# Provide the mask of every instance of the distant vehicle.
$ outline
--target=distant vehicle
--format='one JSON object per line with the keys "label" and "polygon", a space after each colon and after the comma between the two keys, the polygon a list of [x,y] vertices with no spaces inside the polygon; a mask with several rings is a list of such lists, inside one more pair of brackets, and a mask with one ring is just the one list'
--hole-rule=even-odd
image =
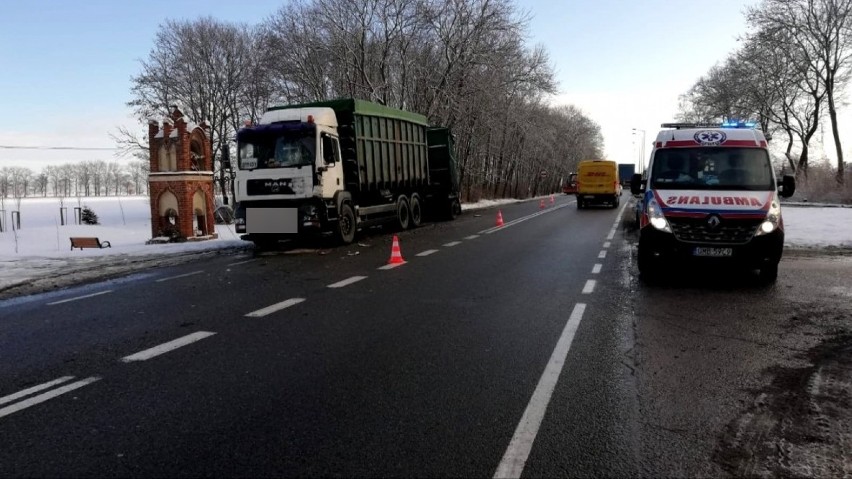
{"label": "distant vehicle", "polygon": [[630,183],[635,172],[635,165],[631,163],[630,164],[618,163],[619,181],[623,187],[629,187]]}
{"label": "distant vehicle", "polygon": [[394,221],[399,229],[417,227],[428,212],[440,217],[452,218],[460,213],[457,172],[452,135],[448,129],[430,127],[424,116],[360,100],[344,99],[269,108],[258,124],[240,129],[237,134],[238,154],[235,182],[235,196],[238,203],[235,215],[236,231],[260,247],[269,246],[288,236],[332,232],[340,243],[353,243],[357,228]]}
{"label": "distant vehicle", "polygon": [[563,193],[569,195],[576,194],[577,190],[577,173],[571,172],[562,188]]}
{"label": "distant vehicle", "polygon": [[577,194],[577,206],[579,210],[594,204],[607,204],[613,208],[619,207],[622,188],[618,176],[618,170],[616,162],[607,160],[586,160],[580,162],[578,170]]}
{"label": "distant vehicle", "polygon": [[787,174],[778,182],[772,167],[764,134],[750,122],[727,122],[722,124],[693,124],[683,123],[663,124],[654,144],[646,179],[636,173],[630,187],[633,193],[643,195],[638,208],[640,235],[637,257],[640,274],[653,275],[668,262],[688,260],[702,264],[708,261],[723,261],[733,265],[744,265],[759,270],[762,279],[771,283],[776,279],[784,241],[783,223],[779,197],[790,197],[795,191],[795,178]]}

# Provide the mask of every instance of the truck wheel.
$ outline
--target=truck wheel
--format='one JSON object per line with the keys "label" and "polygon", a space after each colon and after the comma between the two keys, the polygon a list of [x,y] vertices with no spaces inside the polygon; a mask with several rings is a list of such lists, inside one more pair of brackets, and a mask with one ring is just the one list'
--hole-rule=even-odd
{"label": "truck wheel", "polygon": [[462,210],[461,209],[460,201],[456,198],[450,201],[448,211],[450,220],[454,220],[456,218],[461,215]]}
{"label": "truck wheel", "polygon": [[577,199],[577,209],[583,209],[584,207],[584,205],[583,200],[579,199]]}
{"label": "truck wheel", "polygon": [[420,226],[422,222],[422,214],[423,216],[421,200],[419,195],[415,193],[416,194],[412,194],[410,202],[410,228],[416,228]]}
{"label": "truck wheel", "polygon": [[620,197],[617,195],[614,196],[613,208],[618,208],[618,207],[620,204]]}
{"label": "truck wheel", "polygon": [[397,225],[400,230],[405,230],[409,228],[410,224],[410,209],[408,200],[404,195],[399,197],[398,201],[397,212]]}
{"label": "truck wheel", "polygon": [[759,270],[759,278],[762,283],[766,284],[770,284],[775,282],[777,278],[778,272],[778,263],[776,263],[765,266]]}
{"label": "truck wheel", "polygon": [[354,240],[357,228],[355,216],[351,206],[347,203],[344,203],[341,207],[337,227],[335,233],[338,241],[343,244],[351,244]]}

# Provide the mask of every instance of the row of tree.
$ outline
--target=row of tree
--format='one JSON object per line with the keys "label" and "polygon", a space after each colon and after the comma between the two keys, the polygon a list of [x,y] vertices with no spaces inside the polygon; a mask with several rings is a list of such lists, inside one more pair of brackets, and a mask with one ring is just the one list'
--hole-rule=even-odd
{"label": "row of tree", "polygon": [[0,198],[22,198],[36,196],[70,197],[75,196],[101,196],[137,194],[145,194],[147,190],[148,160],[133,160],[126,164],[120,164],[116,162],[94,161],[87,161],[56,166],[47,166],[38,172],[26,167],[0,167]]}
{"label": "row of tree", "polygon": [[747,10],[748,32],[743,36],[740,48],[698,80],[681,99],[681,119],[687,121],[718,121],[724,118],[757,118],[764,130],[786,139],[785,153],[790,168],[798,175],[807,175],[810,148],[815,135],[825,120],[829,121],[833,136],[836,159],[836,182],[843,185],[846,171],[838,123],[837,111],[843,92],[847,89],[852,71],[852,0],[765,0]]}
{"label": "row of tree", "polygon": [[[246,120],[256,122],[268,106],[347,97],[363,99],[427,115],[432,124],[450,126],[456,135],[462,190],[467,199],[506,196],[520,197],[558,190],[560,181],[581,159],[601,157],[602,138],[599,126],[575,107],[549,107],[544,99],[556,91],[553,69],[542,46],[530,48],[524,43],[528,24],[510,0],[291,0],[260,25],[246,25],[210,18],[167,22],[160,27],[148,58],[141,62],[141,72],[133,78],[130,105],[141,123],[167,116],[169,105],[178,104],[194,121],[209,120],[217,156]],[[116,138],[123,150],[147,159],[147,141],[141,129],[119,131]],[[218,170],[219,188],[225,188],[228,175]]]}

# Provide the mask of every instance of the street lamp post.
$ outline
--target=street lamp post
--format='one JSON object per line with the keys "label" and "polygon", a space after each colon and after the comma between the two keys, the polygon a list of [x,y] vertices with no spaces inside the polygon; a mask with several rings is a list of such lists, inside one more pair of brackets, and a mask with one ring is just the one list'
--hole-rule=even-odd
{"label": "street lamp post", "polygon": [[645,149],[645,136],[646,132],[642,129],[633,128],[633,133],[640,132],[641,134],[641,139],[639,153],[640,158],[639,165],[639,173],[644,175]]}

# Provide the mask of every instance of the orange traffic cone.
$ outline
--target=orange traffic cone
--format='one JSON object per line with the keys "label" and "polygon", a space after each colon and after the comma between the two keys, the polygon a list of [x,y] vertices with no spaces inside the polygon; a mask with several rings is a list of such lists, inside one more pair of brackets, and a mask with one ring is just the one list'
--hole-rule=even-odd
{"label": "orange traffic cone", "polygon": [[555,204],[555,199],[553,194],[551,194],[550,199],[550,204],[553,205]]}
{"label": "orange traffic cone", "polygon": [[398,238],[395,234],[393,238],[391,255],[388,264],[401,264],[405,262],[401,254]]}
{"label": "orange traffic cone", "polygon": [[503,218],[500,210],[498,210],[496,221],[496,226],[499,227],[503,226],[504,224]]}
{"label": "orange traffic cone", "polygon": [[546,207],[545,204],[544,199],[541,199],[540,204],[540,209],[544,209]]}

